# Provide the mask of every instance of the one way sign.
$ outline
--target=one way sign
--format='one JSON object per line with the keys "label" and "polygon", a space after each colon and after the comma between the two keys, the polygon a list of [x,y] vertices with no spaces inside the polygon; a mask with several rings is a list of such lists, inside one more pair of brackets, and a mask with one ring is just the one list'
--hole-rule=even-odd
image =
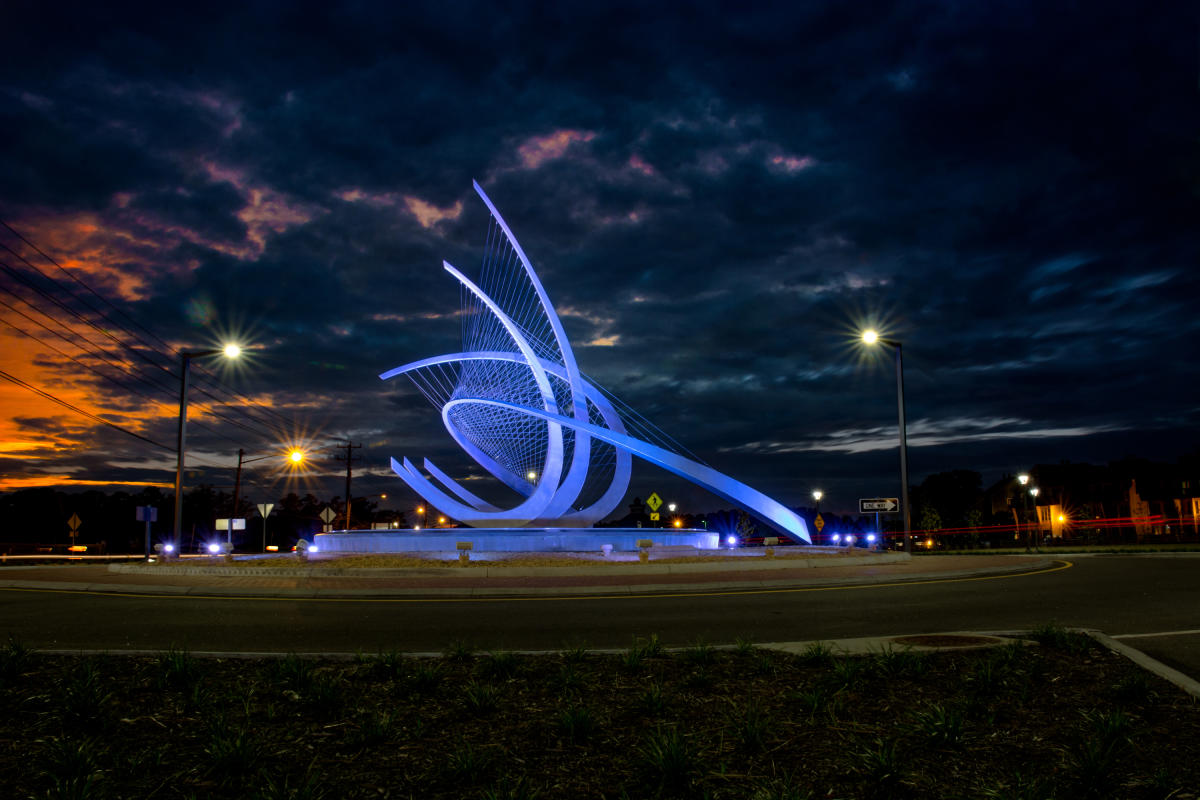
{"label": "one way sign", "polygon": [[899,502],[898,498],[867,498],[859,500],[860,513],[890,513],[899,511]]}

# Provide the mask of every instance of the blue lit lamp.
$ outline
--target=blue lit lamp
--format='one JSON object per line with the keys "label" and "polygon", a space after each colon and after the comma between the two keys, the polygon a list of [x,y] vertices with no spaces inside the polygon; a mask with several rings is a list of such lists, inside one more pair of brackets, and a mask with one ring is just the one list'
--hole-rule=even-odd
{"label": "blue lit lamp", "polygon": [[181,352],[181,379],[177,442],[177,470],[175,484],[175,503],[172,533],[172,541],[177,548],[181,538],[183,477],[185,465],[185,448],[188,399],[188,388],[190,365],[191,359],[221,355],[234,360],[241,355],[241,348],[235,344],[227,344],[223,348]]}
{"label": "blue lit lamp", "polygon": [[904,534],[904,548],[907,553],[912,553],[911,536],[911,518],[909,498],[904,389],[902,354],[902,346],[899,341],[881,338],[875,330],[869,329],[862,332],[861,339],[867,345],[881,344],[893,348],[895,353],[895,365],[897,385],[898,419],[900,451],[901,495],[900,500],[903,514]]}

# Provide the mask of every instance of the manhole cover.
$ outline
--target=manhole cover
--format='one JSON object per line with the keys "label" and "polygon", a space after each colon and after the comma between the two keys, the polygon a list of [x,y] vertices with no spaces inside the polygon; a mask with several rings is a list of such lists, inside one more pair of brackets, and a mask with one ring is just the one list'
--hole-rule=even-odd
{"label": "manhole cover", "polygon": [[939,647],[943,648],[976,646],[993,644],[998,641],[995,637],[981,636],[944,634],[942,635],[919,635],[898,637],[892,640],[896,644],[923,647]]}

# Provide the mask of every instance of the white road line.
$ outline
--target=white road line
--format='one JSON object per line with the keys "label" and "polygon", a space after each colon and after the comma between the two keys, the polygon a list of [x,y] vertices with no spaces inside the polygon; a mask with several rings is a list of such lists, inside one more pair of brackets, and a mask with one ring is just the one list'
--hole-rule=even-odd
{"label": "white road line", "polygon": [[1148,633],[1113,635],[1109,638],[1118,639],[1144,638],[1155,637],[1161,637],[1187,635],[1200,635],[1200,629],[1195,629],[1191,630],[1186,630]]}

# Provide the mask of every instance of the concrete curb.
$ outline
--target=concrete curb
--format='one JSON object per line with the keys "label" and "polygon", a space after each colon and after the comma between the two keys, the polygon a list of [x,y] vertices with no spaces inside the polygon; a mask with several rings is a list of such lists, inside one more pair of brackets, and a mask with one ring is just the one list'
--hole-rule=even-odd
{"label": "concrete curb", "polygon": [[1099,630],[1089,629],[1079,629],[1078,632],[1086,634],[1105,647],[1129,659],[1139,666],[1174,684],[1193,697],[1200,698],[1200,682],[1181,672],[1164,664],[1143,652],[1112,638]]}
{"label": "concrete curb", "polygon": [[274,568],[212,566],[177,566],[167,567],[142,563],[115,563],[107,565],[110,572],[128,574],[161,574],[169,570],[169,574],[194,576],[307,578],[321,577],[390,578],[436,577],[441,578],[563,577],[582,575],[624,576],[629,575],[674,575],[713,572],[740,572],[895,564],[910,561],[911,555],[904,553],[883,553],[876,556],[862,556],[815,558],[740,559],[736,562],[722,561],[709,564],[696,562],[676,564],[634,563],[624,566],[510,567],[423,567],[388,569],[384,568],[330,568],[318,567]]}
{"label": "concrete curb", "polygon": [[[166,595],[178,597],[281,599],[375,600],[393,598],[398,600],[497,599],[628,596],[640,595],[803,590],[815,591],[845,587],[914,583],[1016,575],[1048,569],[1056,560],[1044,560],[1011,566],[897,576],[889,575],[789,578],[672,583],[650,583],[590,584],[562,586],[464,586],[343,588],[339,587],[268,587],[244,584],[199,586],[180,584],[131,584],[28,580],[0,581],[0,589],[139,595]],[[235,570],[235,577],[259,577]]]}

